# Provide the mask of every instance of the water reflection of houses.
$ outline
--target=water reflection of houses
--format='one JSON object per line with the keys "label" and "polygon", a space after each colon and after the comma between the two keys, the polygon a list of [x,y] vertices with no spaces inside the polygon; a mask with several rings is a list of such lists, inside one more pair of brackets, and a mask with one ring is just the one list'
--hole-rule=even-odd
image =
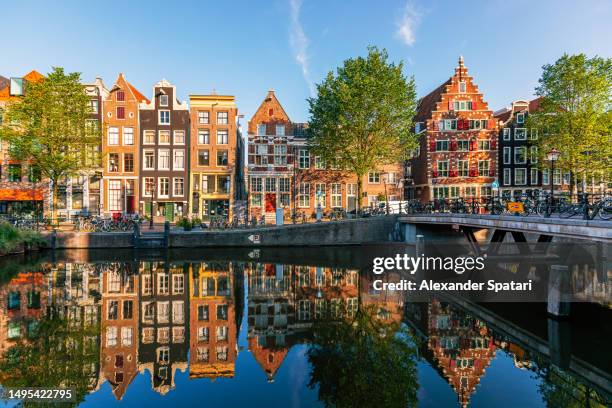
{"label": "water reflection of houses", "polygon": [[127,388],[138,372],[138,327],[139,305],[138,299],[139,281],[136,274],[138,270],[136,266],[131,264],[111,263],[102,269],[101,276],[102,291],[101,348],[100,358],[101,362],[101,379],[109,382],[113,393],[118,400],[122,398]]}
{"label": "water reflection of houses", "polygon": [[139,342],[139,372],[149,371],[153,389],[162,394],[166,394],[169,390],[174,388],[174,377],[177,369],[183,372],[187,369],[188,338],[187,321],[189,302],[188,274],[189,266],[186,262],[173,264],[158,262],[141,262],[139,275],[140,299],[139,309],[141,330]]}
{"label": "water reflection of houses", "polygon": [[255,263],[248,268],[249,295],[248,300],[248,337],[249,349],[266,374],[268,381],[272,381],[291,347],[295,344],[306,341],[314,321],[325,318],[339,318],[343,313],[354,314],[358,307],[358,272],[353,270],[349,271],[337,268]]}
{"label": "water reflection of houses", "polygon": [[41,317],[46,306],[47,294],[45,290],[44,277],[43,272],[22,272],[10,280],[0,288],[0,355],[3,355],[6,350],[18,340],[31,337],[35,331]]}
{"label": "water reflection of houses", "polygon": [[226,262],[209,262],[195,263],[191,264],[190,283],[190,309],[189,313],[190,353],[190,362],[189,375],[190,379],[199,378],[215,379],[221,377],[234,377],[236,360],[238,351],[237,341],[238,337],[238,329],[242,315],[241,310],[237,310],[236,299],[242,297],[242,290],[243,280],[233,271],[238,265]]}
{"label": "water reflection of houses", "polygon": [[406,306],[406,316],[413,325],[427,337],[427,341],[422,343],[420,353],[449,383],[457,395],[461,406],[466,407],[471,397],[490,363],[495,356],[496,349],[492,333],[482,321],[452,306],[451,304],[434,300],[429,303],[411,303]]}

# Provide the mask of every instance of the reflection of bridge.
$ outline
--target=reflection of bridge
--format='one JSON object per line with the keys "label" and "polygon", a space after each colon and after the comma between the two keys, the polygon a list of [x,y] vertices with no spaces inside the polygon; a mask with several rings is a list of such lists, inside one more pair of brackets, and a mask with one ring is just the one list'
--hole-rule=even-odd
{"label": "reflection of bridge", "polygon": [[[595,335],[586,339],[572,338],[571,322],[548,318],[546,326],[535,322],[543,323],[544,319],[536,319],[534,315],[524,324],[520,325],[501,315],[507,313],[507,305],[491,304],[485,306],[467,301],[458,297],[447,294],[438,294],[437,298],[448,302],[455,308],[484,322],[487,328],[492,330],[496,334],[527,351],[530,358],[559,368],[568,373],[579,382],[596,391],[608,401],[612,400],[612,374],[606,371],[609,367],[610,361],[605,348],[598,351],[597,342],[601,341],[605,343],[605,339],[599,339]],[[408,323],[412,326],[423,336],[428,336],[410,314],[410,308],[406,308],[406,316]],[[587,362],[585,356],[578,356],[577,352],[589,353],[597,357]],[[575,347],[582,342],[588,342],[591,346],[581,347]]]}
{"label": "reflection of bridge", "polygon": [[525,242],[525,234],[538,234],[538,242],[550,242],[553,237],[560,237],[608,242],[612,242],[612,223],[605,221],[591,221],[572,219],[548,218],[533,218],[516,216],[477,215],[459,214],[429,214],[425,215],[415,215],[399,217],[399,221],[403,226],[405,242],[414,243],[416,240],[417,229],[433,225],[461,228],[469,240],[474,241],[474,231],[484,229],[493,230],[492,242],[501,242],[507,232],[511,233],[516,242]]}

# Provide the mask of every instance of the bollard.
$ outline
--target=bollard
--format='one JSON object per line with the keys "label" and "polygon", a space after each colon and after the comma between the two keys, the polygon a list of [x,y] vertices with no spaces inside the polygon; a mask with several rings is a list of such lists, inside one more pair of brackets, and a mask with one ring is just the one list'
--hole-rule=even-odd
{"label": "bollard", "polygon": [[165,248],[169,248],[169,241],[170,229],[170,225],[169,221],[165,221],[164,226],[164,246]]}
{"label": "bollard", "polygon": [[424,236],[420,234],[419,234],[417,235],[416,236],[416,250],[415,248],[416,255],[417,257],[423,254],[424,254],[425,248]]}
{"label": "bollard", "polygon": [[570,308],[570,303],[568,302],[569,292],[569,281],[570,279],[568,265],[551,265],[548,280],[548,293],[547,310],[548,314],[557,318],[564,318],[569,316]]}
{"label": "bollard", "polygon": [[133,236],[133,245],[134,247],[138,247],[139,246],[140,230],[140,224],[137,222],[134,223]]}

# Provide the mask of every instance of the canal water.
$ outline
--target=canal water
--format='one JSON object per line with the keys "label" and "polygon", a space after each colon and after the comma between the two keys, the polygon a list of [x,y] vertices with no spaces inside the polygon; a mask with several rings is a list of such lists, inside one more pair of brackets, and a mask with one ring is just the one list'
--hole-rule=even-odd
{"label": "canal water", "polygon": [[[189,404],[210,407],[302,407],[321,406],[354,407],[550,407],[610,407],[612,387],[611,335],[608,273],[593,273],[590,284],[605,294],[598,302],[573,303],[569,320],[550,319],[545,303],[477,303],[434,292],[428,299],[413,299],[406,292],[375,291],[370,257],[406,250],[400,246],[354,248],[197,250],[156,253],[124,251],[69,251],[0,259],[0,384],[4,387],[68,387],[75,391],[74,405],[97,407],[120,406],[183,406]],[[15,406],[17,401],[3,400],[0,404]],[[518,268],[508,262],[509,272]]]}

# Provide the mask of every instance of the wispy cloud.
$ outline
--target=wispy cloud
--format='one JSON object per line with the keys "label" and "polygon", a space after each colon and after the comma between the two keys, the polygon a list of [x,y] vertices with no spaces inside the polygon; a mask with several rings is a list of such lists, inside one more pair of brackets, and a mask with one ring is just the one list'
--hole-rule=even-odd
{"label": "wispy cloud", "polygon": [[420,22],[421,14],[414,4],[412,0],[408,0],[405,5],[400,19],[398,20],[397,25],[396,36],[408,46],[412,46],[416,42],[415,32]]}
{"label": "wispy cloud", "polygon": [[290,27],[289,40],[295,60],[302,70],[302,74],[304,79],[308,85],[311,96],[315,97],[315,86],[310,76],[309,62],[308,49],[309,41],[302,27],[300,20],[300,13],[302,4],[302,0],[290,0],[291,14],[291,23]]}

